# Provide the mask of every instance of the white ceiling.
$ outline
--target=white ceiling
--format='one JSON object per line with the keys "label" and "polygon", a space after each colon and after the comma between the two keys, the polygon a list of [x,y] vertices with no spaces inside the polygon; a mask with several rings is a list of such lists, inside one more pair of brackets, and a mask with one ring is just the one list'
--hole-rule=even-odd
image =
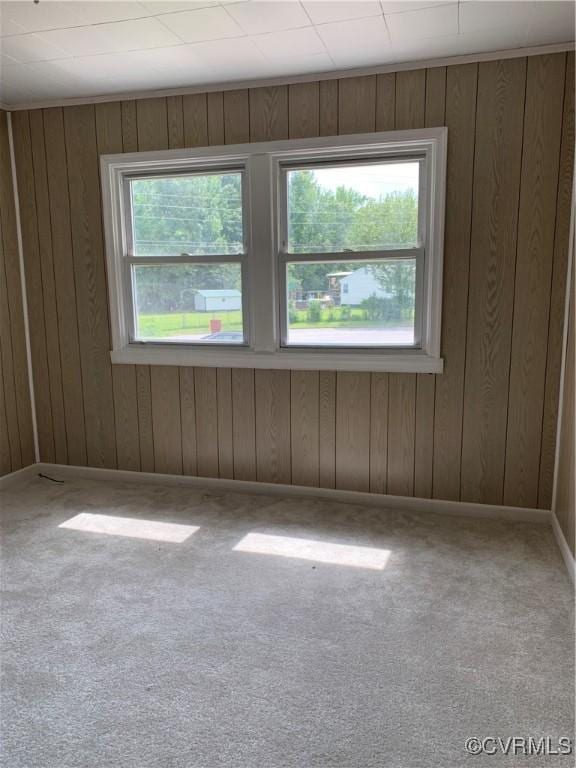
{"label": "white ceiling", "polygon": [[574,2],[545,0],[541,2],[473,0],[404,0],[392,2],[385,0],[198,0],[194,2],[109,2],[42,0],[21,0],[0,3],[0,102],[10,106],[162,89],[302,75],[549,44],[574,41]]}

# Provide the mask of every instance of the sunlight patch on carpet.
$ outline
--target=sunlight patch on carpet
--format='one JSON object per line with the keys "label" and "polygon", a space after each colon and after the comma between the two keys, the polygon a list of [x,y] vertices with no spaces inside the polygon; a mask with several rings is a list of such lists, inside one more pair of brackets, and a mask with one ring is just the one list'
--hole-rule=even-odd
{"label": "sunlight patch on carpet", "polygon": [[89,513],[82,513],[59,525],[59,527],[78,531],[152,540],[175,543],[182,543],[198,530],[198,526],[169,523]]}
{"label": "sunlight patch on carpet", "polygon": [[340,544],[321,541],[254,533],[249,533],[232,549],[242,552],[272,555],[301,559],[325,563],[378,570],[383,570],[386,566],[390,554],[390,550],[360,546]]}

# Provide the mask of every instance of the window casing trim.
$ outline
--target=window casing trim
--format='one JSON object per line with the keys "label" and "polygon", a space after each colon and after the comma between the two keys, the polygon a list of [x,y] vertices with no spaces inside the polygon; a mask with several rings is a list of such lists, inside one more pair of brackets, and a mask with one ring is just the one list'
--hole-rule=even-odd
{"label": "window casing trim", "polygon": [[[444,368],[440,354],[440,334],[447,128],[434,128],[192,149],[129,153],[101,156],[102,194],[112,333],[111,362],[194,366],[223,366],[317,370],[360,370],[440,373]],[[419,248],[372,252],[375,258],[417,257],[417,263],[422,265],[417,285],[416,312],[422,309],[420,346],[407,348],[282,346],[285,330],[281,273],[286,261],[310,260],[310,255],[285,252],[281,247],[282,214],[277,216],[282,168],[299,167],[321,161],[351,161],[371,158],[414,159],[419,154],[428,173],[421,174],[420,193]],[[164,174],[243,169],[244,230],[245,254],[229,258],[242,264],[245,343],[209,345],[145,341],[132,342],[133,330],[126,318],[133,304],[127,285],[127,253],[124,188],[126,179]],[[366,252],[314,254],[337,259],[366,261]],[[221,257],[189,256],[169,259],[205,263]],[[264,213],[255,220],[250,214],[250,208]]]}

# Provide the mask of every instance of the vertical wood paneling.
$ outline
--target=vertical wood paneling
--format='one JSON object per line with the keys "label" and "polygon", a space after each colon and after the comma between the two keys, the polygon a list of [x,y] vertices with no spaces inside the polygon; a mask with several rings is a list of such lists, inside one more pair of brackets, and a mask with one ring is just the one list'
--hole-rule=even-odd
{"label": "vertical wood paneling", "polygon": [[320,128],[320,104],[319,85],[316,81],[311,83],[301,83],[289,86],[289,138],[297,138],[318,137]]}
{"label": "vertical wood paneling", "polygon": [[43,119],[42,112],[37,110],[30,113],[31,147],[35,189],[39,253],[46,338],[46,347],[52,418],[52,428],[54,443],[54,456],[57,463],[67,464],[68,459],[62,381],[62,367],[60,355],[59,335],[53,257],[47,177]]}
{"label": "vertical wood paneling", "polygon": [[250,141],[256,141],[279,140],[288,138],[288,86],[276,86],[250,89],[249,93],[250,109]]}
{"label": "vertical wood paneling", "polygon": [[209,146],[220,145],[224,144],[224,102],[222,93],[209,93],[207,96],[207,117],[208,139]]}
{"label": "vertical wood paneling", "polygon": [[320,479],[320,434],[319,411],[319,373],[312,371],[292,371],[290,392],[291,402],[290,408],[291,420],[290,428],[291,436],[291,452],[292,484],[308,486],[318,486]]}
{"label": "vertical wood paneling", "polygon": [[370,374],[364,373],[338,372],[336,391],[336,488],[349,490],[368,491],[370,484],[369,476],[370,462]]}
{"label": "vertical wood paneling", "polygon": [[[14,469],[31,464],[34,460],[34,446],[24,323],[23,303],[16,224],[16,215],[12,182],[12,170],[8,137],[7,115],[0,111],[0,250],[1,254],[0,269],[3,273],[7,295],[1,313],[3,319],[0,323],[0,343],[2,335],[8,336],[12,350],[11,361],[11,371],[3,368],[1,375],[5,377],[12,376],[15,393],[19,438],[17,445],[20,462],[14,465]],[[6,412],[2,421],[4,436],[8,439]],[[3,357],[0,351],[0,369]]]}
{"label": "vertical wood paneling", "polygon": [[370,411],[370,491],[377,493],[386,493],[387,487],[387,471],[388,437],[387,427],[388,423],[388,400],[389,396],[388,373],[372,373],[371,378]]}
{"label": "vertical wood paneling", "polygon": [[[31,335],[31,352],[33,375],[35,385],[36,411],[40,457],[42,461],[54,462],[55,454],[46,337],[46,321],[45,317],[35,195],[29,113],[24,111],[12,114],[14,140],[18,158],[17,167],[17,178],[20,202],[21,227],[28,302],[29,322],[34,331]],[[20,454],[15,392],[13,390],[14,383],[5,380],[5,395],[8,399],[7,417],[12,453],[17,449]],[[12,358],[11,343],[9,349],[4,339],[3,354]],[[7,307],[7,300],[2,302]]]}
{"label": "vertical wood paneling", "polygon": [[336,478],[336,373],[331,371],[319,371],[319,481],[320,487],[335,488]]}
{"label": "vertical wood paneling", "polygon": [[375,131],[376,119],[376,75],[369,75],[364,77],[347,78],[338,81],[339,87],[339,109],[338,132],[342,135]]}
{"label": "vertical wood paneling", "polygon": [[416,375],[390,373],[389,378],[388,442],[388,460],[387,493],[394,495],[412,496],[414,489],[415,443],[415,433],[416,411],[415,405],[416,395]]}
{"label": "vertical wood paneling", "polygon": [[151,373],[150,366],[142,365],[136,365],[136,389],[138,424],[138,434],[140,457],[141,470],[145,472],[153,472],[155,467],[153,422],[152,409],[151,378]]}
{"label": "vertical wood paneling", "polygon": [[169,148],[180,148],[184,147],[184,130],[183,107],[183,96],[169,96],[167,99],[167,119],[168,141]]}
{"label": "vertical wood paneling", "polygon": [[218,469],[220,477],[233,478],[234,474],[233,447],[233,423],[232,400],[231,368],[218,368],[217,373],[217,390],[218,450]]}
{"label": "vertical wood paneling", "polygon": [[319,108],[320,114],[319,123],[321,136],[334,136],[338,134],[338,103],[339,99],[338,90],[338,80],[320,81],[319,92],[320,105]]}
{"label": "vertical wood paneling", "polygon": [[[71,235],[70,204],[67,171],[67,160],[64,133],[63,110],[58,108],[44,110],[44,136],[47,149],[46,156],[56,296],[62,370],[62,384],[68,453],[68,460],[72,465],[81,466],[87,463],[84,405],[77,313],[76,289]],[[36,327],[31,324],[31,333],[36,332]]]}
{"label": "vertical wood paneling", "polygon": [[4,264],[4,252],[2,252],[2,263],[0,271],[0,367],[3,378],[2,391],[3,421],[6,430],[0,437],[5,439],[4,451],[8,454],[8,463],[7,472],[21,467],[23,462],[20,441],[19,423],[17,413],[13,358],[13,343],[11,331],[11,320],[9,312],[5,269]]}
{"label": "vertical wood paneling", "polygon": [[193,94],[183,96],[184,137],[185,147],[208,146],[208,128],[207,105],[207,98],[206,94]]}
{"label": "vertical wood paneling", "polygon": [[[568,55],[566,86],[562,93],[564,54],[529,59],[527,82],[524,60],[471,64],[276,87],[150,99],[14,114],[18,170],[27,199],[21,200],[25,255],[29,281],[34,369],[44,386],[36,382],[43,459],[66,450],[68,462],[172,472],[265,480],[443,498],[549,506],[553,468],[573,147],[573,54]],[[98,152],[131,151],[445,125],[449,128],[442,345],[445,367],[443,375],[265,371],[109,365],[109,336],[97,160]],[[25,347],[3,328],[18,315],[18,265],[14,258],[0,270],[0,426],[7,434],[0,444],[0,473],[30,454],[32,442],[19,434],[26,415]],[[4,201],[11,192],[0,172],[0,247],[14,254]],[[0,162],[2,166],[3,128],[0,119]]]}
{"label": "vertical wood paneling", "polygon": [[[8,211],[5,207],[12,197],[12,193],[7,184],[7,180],[11,175],[10,157],[4,142],[4,135],[7,140],[7,117],[4,112],[0,112],[0,187],[2,195],[0,202],[0,476],[20,468],[23,462],[20,440],[20,430],[16,404],[16,388],[14,378],[14,364],[13,355],[15,343],[13,337],[12,320],[8,300],[8,295],[6,267],[9,245],[3,231],[10,226]],[[7,417],[7,406],[4,389],[4,378],[13,397],[12,405],[14,424],[9,428]],[[16,439],[15,454],[13,457],[10,437]]]}
{"label": "vertical wood paneling", "polygon": [[425,114],[426,71],[421,69],[400,72],[396,73],[396,99],[395,128],[398,130],[420,128],[424,126]]}
{"label": "vertical wood paneling", "polygon": [[161,473],[182,474],[182,467],[181,419],[180,408],[179,369],[174,366],[152,366],[150,370],[153,433],[154,447],[155,471]]}
{"label": "vertical wood paneling", "polygon": [[225,92],[223,98],[224,120],[224,140],[226,144],[244,143],[250,141],[249,108],[249,103],[248,90],[244,89]]}
{"label": "vertical wood paneling", "polygon": [[[0,477],[12,471],[21,468],[16,464],[13,468],[12,461],[10,444],[6,416],[6,408],[4,394],[4,377],[8,373],[3,369],[2,360],[2,335],[0,332]],[[0,251],[3,260],[3,252],[1,248]],[[0,265],[3,271],[3,262]]]}
{"label": "vertical wood paneling", "polygon": [[414,458],[414,495],[423,498],[430,498],[432,494],[433,471],[434,435],[435,378],[433,374],[418,374],[416,380],[415,431]]}
{"label": "vertical wood paneling", "polygon": [[467,311],[471,221],[473,182],[477,81],[478,64],[466,64],[447,68],[445,119],[449,134],[447,163],[446,208],[444,259],[442,334],[441,350],[445,362],[444,373],[436,377],[434,424],[433,497],[458,501],[460,494],[460,477]]}
{"label": "vertical wood paneling", "polygon": [[447,71],[446,67],[438,67],[426,70],[425,122],[425,127],[441,127],[445,125],[446,84]]}
{"label": "vertical wood paneling", "polygon": [[184,367],[179,369],[180,385],[181,415],[182,447],[183,474],[194,476],[198,474],[197,465],[196,417],[194,373],[194,368],[190,367]]}
{"label": "vertical wood paneling", "polygon": [[564,320],[565,287],[569,248],[570,221],[572,201],[572,185],[574,161],[575,128],[574,124],[575,72],[574,52],[569,52],[567,56],[561,149],[559,171],[555,228],[552,282],[551,286],[546,371],[539,479],[538,506],[547,509],[551,508],[554,469],[562,344]]}
{"label": "vertical wood paneling", "polygon": [[550,296],[554,243],[554,228],[564,92],[565,53],[528,59],[519,219],[509,393],[504,496],[504,504],[531,507],[536,507],[538,502],[538,485]]}
{"label": "vertical wood paneling", "polygon": [[[118,469],[139,471],[140,467],[140,450],[138,428],[138,413],[136,371],[134,365],[113,365],[112,370],[116,446]],[[109,154],[122,152],[124,144],[122,129],[122,111],[120,102],[95,104],[96,129],[99,154]]]}
{"label": "vertical wood paneling", "polygon": [[575,432],[576,389],[575,366],[576,342],[575,312],[576,292],[576,271],[572,268],[568,316],[568,323],[566,345],[566,355],[563,384],[562,407],[559,427],[557,481],[553,510],[572,554],[574,556],[576,549],[576,455]]}
{"label": "vertical wood paneling", "polygon": [[232,376],[233,438],[234,478],[242,480],[256,480],[256,438],[255,433],[256,429],[255,412],[255,382],[254,369],[232,369]]}
{"label": "vertical wood paneling", "polygon": [[205,368],[195,368],[194,379],[196,414],[196,438],[198,475],[208,477],[218,477],[218,414],[217,391],[217,370],[213,368]]}
{"label": "vertical wood paneling", "polygon": [[526,63],[525,59],[480,63],[479,68],[475,168],[469,296],[462,454],[461,499],[465,501],[501,504],[503,496],[504,465],[516,249]]}
{"label": "vertical wood paneling", "polygon": [[395,123],[396,77],[396,73],[385,73],[377,76],[376,87],[376,131],[389,131],[394,130]]}
{"label": "vertical wood paneling", "polygon": [[123,152],[133,152],[138,150],[138,135],[137,122],[136,101],[126,101],[121,103],[122,132],[123,136]]}
{"label": "vertical wood paneling", "polygon": [[291,483],[290,411],[290,372],[282,370],[255,370],[256,440],[257,479],[264,482]]}
{"label": "vertical wood paneling", "polygon": [[69,107],[64,114],[70,197],[72,236],[82,374],[88,462],[93,466],[115,467],[116,454],[111,366],[109,355],[110,346],[108,308],[101,223],[101,210],[94,106]]}
{"label": "vertical wood paneling", "polygon": [[117,102],[110,103],[102,103],[94,105],[95,113],[96,131],[98,154],[104,154],[121,153],[124,147],[122,128],[122,112],[121,103]]}
{"label": "vertical wood paneling", "polygon": [[151,98],[136,100],[136,106],[138,148],[141,151],[152,150],[158,150],[168,148],[168,125],[167,104],[165,98]]}
{"label": "vertical wood paneling", "polygon": [[113,385],[114,407],[115,429],[118,469],[139,471],[141,469],[138,424],[138,408],[136,370],[135,366],[131,365],[113,366]]}

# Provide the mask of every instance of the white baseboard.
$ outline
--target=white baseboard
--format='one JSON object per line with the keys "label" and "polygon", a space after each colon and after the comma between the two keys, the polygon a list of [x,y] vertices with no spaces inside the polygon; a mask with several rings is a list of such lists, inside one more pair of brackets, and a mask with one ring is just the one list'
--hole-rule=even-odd
{"label": "white baseboard", "polygon": [[551,518],[553,531],[557,544],[570,576],[573,584],[576,584],[576,561],[572,553],[556,516],[553,512]]}
{"label": "white baseboard", "polygon": [[216,478],[211,478],[63,465],[39,463],[27,467],[0,478],[0,490],[4,490],[40,473],[59,479],[80,478],[163,485],[184,486],[218,492],[227,491],[233,492],[323,499],[335,502],[371,506],[389,510],[426,513],[538,523],[551,525],[561,554],[573,583],[576,576],[576,563],[555,515],[549,510],[536,509],[408,497],[353,491]]}
{"label": "white baseboard", "polygon": [[450,515],[551,524],[551,512],[547,510],[513,507],[388,495],[355,491],[247,481],[229,479],[197,477],[99,468],[81,467],[41,463],[36,465],[36,472],[41,472],[60,479],[76,477],[151,484],[179,485],[215,491],[225,491],[297,497],[320,498],[335,502],[374,506],[390,510],[426,513],[437,513]]}
{"label": "white baseboard", "polygon": [[0,477],[0,490],[5,490],[20,483],[25,479],[38,473],[39,464],[33,464]]}

